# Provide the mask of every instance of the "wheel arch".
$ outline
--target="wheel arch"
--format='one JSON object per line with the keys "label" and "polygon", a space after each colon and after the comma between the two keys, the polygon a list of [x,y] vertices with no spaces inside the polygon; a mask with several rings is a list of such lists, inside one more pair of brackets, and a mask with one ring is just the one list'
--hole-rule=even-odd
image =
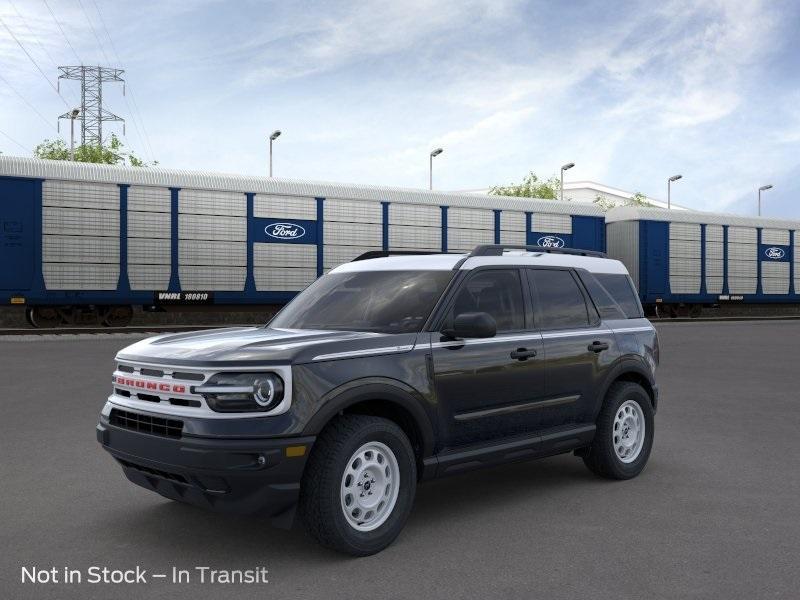
{"label": "wheel arch", "polygon": [[396,380],[377,378],[370,378],[365,380],[354,382],[331,391],[321,400],[321,408],[310,420],[304,430],[303,435],[317,435],[339,414],[364,414],[386,418],[394,422],[406,433],[417,456],[418,465],[422,474],[423,459],[432,455],[434,447],[434,432],[431,419],[424,407],[424,400],[414,389]]}
{"label": "wheel arch", "polygon": [[654,413],[657,409],[657,388],[652,374],[646,366],[640,360],[634,359],[627,359],[620,362],[613,368],[598,396],[601,400],[598,404],[596,413],[599,413],[601,407],[607,395],[610,388],[614,383],[623,381],[635,383],[641,386],[647,393],[651,403]]}

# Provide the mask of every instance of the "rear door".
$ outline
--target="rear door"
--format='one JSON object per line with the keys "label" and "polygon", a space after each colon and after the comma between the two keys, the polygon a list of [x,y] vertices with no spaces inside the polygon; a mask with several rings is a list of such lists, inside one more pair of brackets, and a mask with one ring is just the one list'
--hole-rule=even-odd
{"label": "rear door", "polygon": [[491,338],[455,340],[432,333],[432,352],[435,383],[442,429],[445,433],[444,444],[450,447],[539,430],[539,415],[533,405],[545,397],[545,375],[541,334],[532,329],[529,298],[521,270],[515,267],[478,269],[472,271],[454,292],[440,330],[449,327],[457,314],[478,311],[489,313],[497,322],[497,335]]}
{"label": "rear door", "polygon": [[612,363],[618,352],[613,332],[602,324],[596,310],[578,277],[571,269],[541,269],[531,268],[526,270],[534,301],[535,318],[542,334],[546,361],[546,391],[549,401],[560,408],[557,421],[551,421],[550,425],[555,427],[594,421],[595,409],[599,401],[598,392]]}
{"label": "rear door", "polygon": [[0,290],[30,290],[33,275],[35,239],[34,214],[37,182],[34,181],[0,177]]}

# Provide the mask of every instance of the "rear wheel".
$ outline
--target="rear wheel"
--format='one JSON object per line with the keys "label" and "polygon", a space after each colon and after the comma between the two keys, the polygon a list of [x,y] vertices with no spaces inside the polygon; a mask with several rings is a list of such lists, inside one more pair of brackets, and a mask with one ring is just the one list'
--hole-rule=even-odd
{"label": "rear wheel", "polygon": [[587,467],[596,474],[610,479],[628,479],[636,476],[644,469],[651,451],[654,433],[654,423],[652,407],[649,396],[640,385],[630,382],[615,382],[609,390],[597,421],[596,435],[583,460]]}
{"label": "rear wheel", "polygon": [[412,507],[417,479],[415,456],[407,437],[395,423],[383,418],[361,415],[343,415],[327,426],[315,444],[302,480],[299,509],[307,530],[322,545],[350,555],[364,556],[376,553],[388,546],[401,531]]}

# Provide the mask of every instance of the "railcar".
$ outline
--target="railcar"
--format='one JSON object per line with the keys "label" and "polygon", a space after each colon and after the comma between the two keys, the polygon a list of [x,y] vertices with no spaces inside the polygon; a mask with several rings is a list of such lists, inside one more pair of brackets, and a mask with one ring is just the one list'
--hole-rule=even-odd
{"label": "railcar", "polygon": [[794,250],[800,235],[800,221],[749,217],[726,214],[638,207],[622,207],[611,210],[606,216],[608,254],[626,265],[639,291],[642,303],[649,312],[657,316],[699,316],[701,308],[726,303],[797,303],[800,299],[800,255]]}
{"label": "railcar", "polygon": [[597,206],[544,200],[435,192],[362,185],[352,185],[154,168],[137,168],[0,156],[0,303],[23,306],[33,326],[55,326],[80,322],[100,322],[112,327],[129,323],[135,305],[154,310],[195,306],[282,305],[321,274],[368,251],[396,251],[467,252],[484,243],[523,244],[605,251],[604,215]]}

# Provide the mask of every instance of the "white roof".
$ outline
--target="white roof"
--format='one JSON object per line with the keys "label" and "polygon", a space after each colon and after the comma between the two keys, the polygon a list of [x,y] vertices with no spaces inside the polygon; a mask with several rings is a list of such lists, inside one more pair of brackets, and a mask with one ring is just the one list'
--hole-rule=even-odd
{"label": "white roof", "polygon": [[151,167],[130,167],[66,161],[45,160],[33,158],[0,156],[0,176],[7,176],[153,186],[216,190],[296,196],[334,198],[457,206],[472,208],[496,209],[591,216],[602,216],[603,212],[597,206],[549,200],[505,197],[493,195],[462,194],[390,187],[275,178]]}
{"label": "white roof", "polygon": [[[512,251],[500,256],[477,256],[469,258],[460,265],[459,270],[470,270],[478,267],[496,265],[551,266],[579,268],[595,273],[628,274],[627,269],[620,261],[606,258],[532,251]],[[433,255],[407,255],[370,259],[345,263],[331,270],[330,273],[342,273],[367,271],[420,270],[451,270],[468,254],[435,254]]]}
{"label": "white roof", "polygon": [[613,209],[606,214],[606,222],[645,220],[709,224],[716,225],[727,225],[781,229],[800,229],[800,221],[791,221],[784,219],[777,219],[761,217],[749,217],[731,214],[694,211],[673,211],[665,209],[638,207],[621,207]]}

